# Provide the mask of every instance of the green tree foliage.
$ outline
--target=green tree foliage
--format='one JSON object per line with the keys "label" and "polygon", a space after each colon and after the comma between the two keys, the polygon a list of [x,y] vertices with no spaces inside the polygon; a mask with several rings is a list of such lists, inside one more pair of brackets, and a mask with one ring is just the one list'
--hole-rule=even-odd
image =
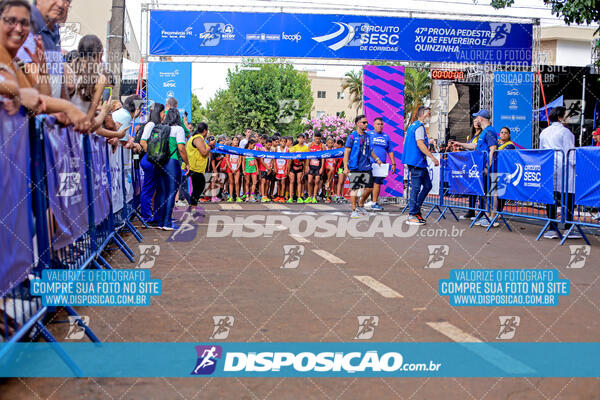
{"label": "green tree foliage", "polygon": [[202,109],[201,103],[195,94],[192,94],[192,118],[191,122],[195,125],[202,121],[203,118]]}
{"label": "green tree foliage", "polygon": [[235,100],[230,91],[222,89],[217,91],[214,97],[206,103],[206,107],[202,110],[205,121],[208,123],[211,134],[218,135],[223,135],[223,134],[231,136],[236,133],[241,133],[240,130],[235,130],[235,123],[233,104]]}
{"label": "green tree foliage", "polygon": [[[578,24],[590,24],[600,22],[600,1],[596,0],[542,0],[546,5],[550,5],[553,14],[563,18],[565,23],[569,24],[573,23]],[[514,0],[492,0],[491,5],[495,8],[503,8],[512,6],[514,4]]]}
{"label": "green tree foliage", "polygon": [[428,69],[422,68],[405,68],[405,126],[408,126],[415,118],[416,112],[418,107],[424,104],[426,99],[430,98],[431,92],[431,83],[432,83]]}
{"label": "green tree foliage", "polygon": [[228,88],[218,92],[214,98],[207,103],[205,111],[211,131],[219,134],[224,133],[230,135],[242,133],[247,127],[258,133],[272,133],[277,131],[284,135],[289,135],[293,136],[303,131],[304,127],[302,121],[309,116],[313,103],[313,99],[310,83],[306,73],[294,69],[292,64],[275,62],[259,63],[246,62],[243,66],[228,71],[227,80]]}
{"label": "green tree foliage", "polygon": [[351,106],[355,106],[358,114],[360,114],[363,106],[363,73],[362,69],[358,71],[350,71],[345,74],[345,79],[341,86],[342,91],[348,90],[350,97],[350,102]]}

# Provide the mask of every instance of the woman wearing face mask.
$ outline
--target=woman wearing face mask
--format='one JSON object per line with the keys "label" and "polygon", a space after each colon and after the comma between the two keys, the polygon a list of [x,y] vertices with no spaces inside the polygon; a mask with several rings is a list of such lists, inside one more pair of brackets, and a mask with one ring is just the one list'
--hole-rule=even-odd
{"label": "woman wearing face mask", "polygon": [[71,103],[64,100],[41,95],[39,91],[33,88],[35,79],[27,76],[16,64],[15,60],[17,53],[29,34],[31,26],[31,7],[26,0],[4,0],[0,5],[0,95],[4,97],[4,108],[11,114],[16,114],[22,104],[34,114],[45,112],[50,113],[64,112],[79,131],[87,131],[91,125],[86,115],[79,110]]}

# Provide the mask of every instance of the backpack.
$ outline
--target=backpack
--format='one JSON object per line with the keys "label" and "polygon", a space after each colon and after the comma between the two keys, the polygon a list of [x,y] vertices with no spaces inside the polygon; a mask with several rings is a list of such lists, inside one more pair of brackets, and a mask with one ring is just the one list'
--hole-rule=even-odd
{"label": "backpack", "polygon": [[147,160],[153,164],[163,166],[166,164],[172,155],[169,148],[169,142],[171,131],[171,126],[165,125],[156,125],[153,129],[147,142]]}

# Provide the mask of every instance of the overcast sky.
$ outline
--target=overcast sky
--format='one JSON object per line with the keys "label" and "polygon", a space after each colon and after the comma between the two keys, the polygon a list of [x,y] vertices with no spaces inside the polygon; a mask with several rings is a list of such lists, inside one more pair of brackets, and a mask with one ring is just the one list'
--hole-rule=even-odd
{"label": "overcast sky", "polygon": [[[278,1],[262,0],[214,0],[210,1],[202,0],[154,0],[153,3],[159,3],[162,9],[176,8],[181,10],[181,6],[169,6],[169,4],[193,4],[192,8],[197,10],[206,9],[214,10],[219,7],[224,11],[244,11],[253,12],[266,11],[305,12],[309,9],[313,12],[335,13],[339,9],[353,9],[357,14],[366,9],[385,15],[385,10],[396,11],[451,12],[455,14],[473,14],[540,18],[542,25],[562,25],[562,20],[552,15],[549,8],[544,5],[542,0],[517,0],[511,8],[496,10],[489,6],[490,0],[379,0],[375,2],[371,0],[318,0],[282,0]],[[225,77],[228,69],[236,65],[229,63],[194,63],[192,70],[192,89],[203,104],[212,97],[217,90],[225,87]],[[126,5],[139,43],[141,36],[141,1],[127,0]],[[298,66],[299,69],[308,69],[317,70],[320,75],[335,76],[342,76],[345,72],[359,67],[358,62],[355,67],[346,65],[336,67],[319,65],[305,66]]]}

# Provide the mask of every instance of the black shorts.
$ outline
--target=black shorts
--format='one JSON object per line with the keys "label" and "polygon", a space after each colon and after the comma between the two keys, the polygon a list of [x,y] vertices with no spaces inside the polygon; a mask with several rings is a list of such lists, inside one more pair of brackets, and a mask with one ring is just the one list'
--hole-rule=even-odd
{"label": "black shorts", "polygon": [[320,167],[314,166],[309,166],[309,169],[308,174],[314,176],[318,176],[320,171]]}
{"label": "black shorts", "polygon": [[373,182],[374,184],[383,185],[384,183],[385,178],[383,177],[373,177]]}
{"label": "black shorts", "polygon": [[349,177],[350,185],[350,190],[355,190],[373,188],[373,177],[371,171],[350,171]]}
{"label": "black shorts", "polygon": [[260,173],[260,177],[261,179],[265,179],[271,181],[275,181],[275,174],[273,171],[267,172],[269,171],[261,171]]}
{"label": "black shorts", "polygon": [[295,174],[302,173],[304,169],[304,164],[298,165],[292,163],[292,165],[290,171]]}

